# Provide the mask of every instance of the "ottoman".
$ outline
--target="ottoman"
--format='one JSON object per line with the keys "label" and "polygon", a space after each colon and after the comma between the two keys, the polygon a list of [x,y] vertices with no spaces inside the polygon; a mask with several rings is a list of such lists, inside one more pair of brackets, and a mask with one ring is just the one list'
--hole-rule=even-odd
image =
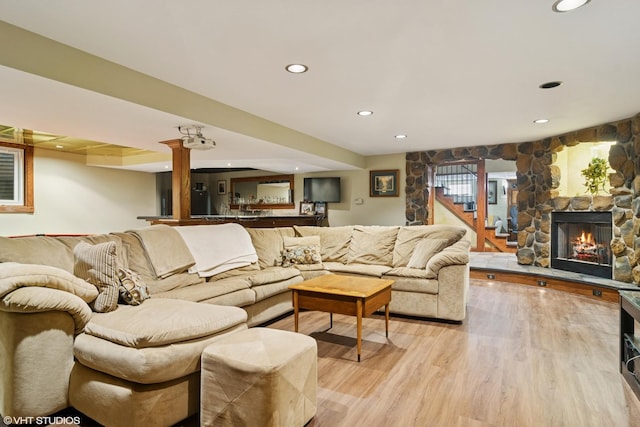
{"label": "ottoman", "polygon": [[201,366],[201,382],[200,421],[202,426],[302,426],[314,416],[316,411],[317,368],[317,345],[314,339],[298,333],[264,328],[251,328],[221,338],[203,350]]}

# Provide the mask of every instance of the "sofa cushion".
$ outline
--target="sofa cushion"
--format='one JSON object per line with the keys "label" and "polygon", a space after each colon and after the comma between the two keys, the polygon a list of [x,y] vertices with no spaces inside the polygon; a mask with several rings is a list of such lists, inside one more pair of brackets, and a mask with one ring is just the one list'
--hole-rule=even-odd
{"label": "sofa cushion", "polygon": [[114,235],[120,238],[124,249],[127,255],[129,268],[139,274],[147,286],[150,295],[153,295],[179,288],[205,282],[205,278],[201,278],[198,274],[192,274],[187,272],[177,273],[169,276],[163,279],[158,279],[149,264],[141,243],[133,234],[127,233],[114,233]]}
{"label": "sofa cushion", "polygon": [[172,299],[152,298],[139,306],[120,306],[118,310],[107,313],[97,313],[85,328],[85,333],[124,346],[136,348],[142,348],[166,345],[204,337],[229,328],[235,325],[246,322],[247,316],[245,311],[236,307],[219,306]]}
{"label": "sofa cushion", "polygon": [[[40,264],[60,268],[68,272],[73,273],[74,267],[74,260],[73,249],[80,241],[84,241],[90,244],[102,243],[108,241],[115,241],[118,246],[117,251],[121,253],[119,245],[122,243],[118,237],[107,234],[98,234],[100,235],[78,236],[31,236],[14,238],[0,237],[0,262],[15,262],[29,264]],[[123,257],[119,260],[122,264],[126,261],[123,253]]]}
{"label": "sofa cushion", "polygon": [[393,279],[399,277],[410,277],[414,279],[435,279],[438,277],[434,272],[428,271],[423,268],[399,267],[395,267],[388,271],[384,274],[385,278]]}
{"label": "sofa cushion", "polygon": [[234,277],[215,281],[205,282],[153,295],[154,298],[170,298],[198,302],[204,301],[227,294],[236,292],[245,289],[249,289],[250,283],[246,277]]}
{"label": "sofa cushion", "polygon": [[288,288],[292,285],[302,282],[303,280],[302,276],[298,275],[288,279],[273,283],[267,284],[260,286],[255,286],[250,289],[254,291],[256,296],[255,301],[257,302],[279,294],[286,293],[291,294],[291,292]]}
{"label": "sofa cushion", "polygon": [[280,266],[282,258],[282,252],[284,248],[284,237],[289,236],[293,237],[295,235],[293,229],[289,227],[278,227],[276,228],[248,228],[247,230],[250,236],[258,256],[258,262],[261,268]]}
{"label": "sofa cushion", "polygon": [[[69,314],[73,319],[75,335],[81,333],[94,314],[88,304],[79,297],[66,292],[61,292],[57,290],[49,288],[23,287],[10,292],[0,300],[0,310],[3,312],[9,312],[16,313],[23,318],[26,313],[51,313],[51,317],[54,318],[60,313],[65,312]],[[36,338],[32,343],[37,344],[40,340]],[[53,351],[50,347],[46,351]],[[29,341],[34,337],[30,335]],[[38,354],[38,358],[42,356]],[[49,327],[52,325],[45,325]]]}
{"label": "sofa cushion", "polygon": [[423,238],[416,246],[406,266],[410,268],[423,269],[425,268],[427,263],[431,257],[443,250],[448,244],[448,240],[444,239]]}
{"label": "sofa cushion", "polygon": [[320,244],[320,237],[318,236],[292,237],[286,236],[284,238],[284,249],[282,253],[282,267],[288,267],[298,265],[321,265]]}
{"label": "sofa cushion", "polygon": [[0,298],[15,290],[22,287],[43,287],[55,289],[67,292],[77,296],[87,303],[93,301],[98,295],[98,291],[95,286],[85,281],[62,269],[50,266],[35,264],[24,264],[12,262],[4,262],[0,264]]}
{"label": "sofa cushion", "polygon": [[141,245],[144,249],[145,256],[154,274],[155,278],[160,279],[165,278],[174,274],[183,272],[196,263],[183,239],[177,231],[168,225],[154,225],[148,227],[127,231],[140,241]]}
{"label": "sofa cushion", "polygon": [[116,250],[116,243],[113,241],[93,245],[83,242],[78,243],[74,249],[74,275],[87,281],[97,287],[99,293],[97,297],[91,304],[93,309],[98,312],[107,312],[115,310],[118,306],[119,289],[120,281],[118,275],[118,262]]}
{"label": "sofa cushion", "polygon": [[[430,279],[437,278],[436,274],[423,268],[420,269],[407,267],[395,267],[387,271],[384,275],[385,277],[389,276],[400,277],[414,278],[419,279]],[[388,277],[392,279],[394,277]]]}
{"label": "sofa cushion", "polygon": [[53,237],[67,247],[72,251],[79,242],[84,242],[93,245],[109,242],[116,242],[116,247],[117,260],[119,267],[128,268],[127,252],[125,250],[122,244],[122,240],[117,236],[113,234],[97,234],[93,235],[67,236],[59,236]]}
{"label": "sofa cushion", "polygon": [[431,257],[427,263],[426,270],[432,272],[433,274],[437,274],[441,268],[451,265],[463,265],[469,263],[469,254],[470,242],[466,240],[460,240],[447,248]]}
{"label": "sofa cushion", "polygon": [[369,276],[380,277],[392,269],[390,266],[366,264],[347,264],[337,263],[324,263],[325,269],[330,271],[333,273],[342,273],[355,274]]}
{"label": "sofa cushion", "polygon": [[401,227],[398,231],[396,242],[393,251],[393,267],[402,267],[407,265],[417,244],[425,238],[438,239],[446,239],[449,245],[454,243],[461,239],[466,233],[466,229],[462,227],[440,224],[433,225],[409,226]]}
{"label": "sofa cushion", "polygon": [[269,268],[254,272],[247,277],[252,287],[260,286],[287,280],[294,277],[299,276],[300,272],[296,269],[280,267],[271,267]]}
{"label": "sofa cushion", "polygon": [[379,226],[355,226],[353,230],[353,235],[349,247],[349,252],[348,263],[383,265],[391,266],[393,259],[393,251],[399,227]]}
{"label": "sofa cushion", "polygon": [[72,274],[74,261],[72,248],[66,246],[54,237],[36,236],[13,238],[4,237],[0,236],[0,263],[13,262],[28,264],[41,264],[60,268]]}
{"label": "sofa cushion", "polygon": [[439,281],[435,278],[423,278],[409,277],[405,276],[403,277],[389,274],[385,274],[383,278],[394,280],[392,287],[392,291],[397,291],[421,293],[437,295],[439,291]]}
{"label": "sofa cushion", "polygon": [[[156,347],[137,348],[124,346],[85,333],[77,336],[74,342],[74,356],[81,365],[112,376],[141,384],[151,384],[155,387],[162,386],[163,382],[183,377],[200,370],[200,358],[204,349],[225,335],[247,329],[244,322],[199,338]],[[242,309],[235,307],[228,307],[239,311],[245,313]],[[126,398],[130,398],[130,390],[126,390],[126,394]],[[207,307],[216,307],[208,304],[198,304]]]}
{"label": "sofa cushion", "polygon": [[321,256],[323,262],[335,262],[348,263],[349,246],[352,236],[353,230],[353,226],[328,227],[306,226],[300,226],[294,225],[295,233],[300,236],[320,236]]}

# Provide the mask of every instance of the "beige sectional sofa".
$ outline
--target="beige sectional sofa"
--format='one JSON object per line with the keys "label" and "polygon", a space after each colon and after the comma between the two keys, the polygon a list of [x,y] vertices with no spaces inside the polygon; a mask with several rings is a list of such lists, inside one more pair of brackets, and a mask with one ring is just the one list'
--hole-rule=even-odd
{"label": "beige sectional sofa", "polygon": [[[181,227],[153,226],[146,229],[91,236],[37,236],[14,238],[0,237],[0,408],[2,416],[45,416],[71,406],[104,425],[171,425],[199,411],[200,356],[204,348],[226,335],[272,320],[292,311],[290,285],[321,274],[366,275],[393,279],[391,313],[461,322],[465,319],[469,275],[468,264],[469,243],[464,239],[465,229],[442,225],[399,227],[365,226],[246,229],[234,224]],[[119,266],[135,272],[145,281],[150,297],[138,306],[113,303],[113,284],[117,287]],[[83,255],[85,262],[101,261],[86,270],[90,277],[76,277]]]}

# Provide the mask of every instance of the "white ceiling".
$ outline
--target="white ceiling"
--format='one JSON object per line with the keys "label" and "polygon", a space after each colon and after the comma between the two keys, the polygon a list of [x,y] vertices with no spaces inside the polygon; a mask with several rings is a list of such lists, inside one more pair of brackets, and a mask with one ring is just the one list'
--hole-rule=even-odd
{"label": "white ceiling", "polygon": [[[224,114],[207,123],[195,114],[174,114],[119,96],[71,84],[56,76],[53,62],[48,73],[31,74],[0,58],[0,124],[161,151],[156,142],[179,137],[177,126],[203,122],[205,136],[216,139],[217,149],[192,153],[192,166],[204,167],[246,166],[286,173],[358,168],[365,165],[336,153],[323,155],[326,147],[336,146],[354,153],[357,157],[455,147],[529,141],[632,116],[640,111],[640,38],[638,31],[640,0],[594,0],[580,9],[566,13],[553,13],[551,0],[472,1],[304,0],[164,0],[90,0],[80,1],[1,0],[0,17],[8,23],[203,96],[279,125],[274,133],[255,133],[250,120],[243,129],[224,125]],[[278,136],[289,129],[311,137],[299,146]],[[285,72],[285,65],[299,62],[309,66],[309,71],[299,76]],[[538,85],[558,79],[564,83],[556,89],[542,90]],[[131,167],[146,170],[160,170],[161,164]],[[357,110],[372,109],[372,117],[358,117]],[[78,76],[92,74],[92,69],[76,69]],[[541,117],[551,121],[543,126],[532,123]],[[12,49],[12,41],[3,40],[4,50]],[[393,138],[400,133],[409,135],[404,141]]]}

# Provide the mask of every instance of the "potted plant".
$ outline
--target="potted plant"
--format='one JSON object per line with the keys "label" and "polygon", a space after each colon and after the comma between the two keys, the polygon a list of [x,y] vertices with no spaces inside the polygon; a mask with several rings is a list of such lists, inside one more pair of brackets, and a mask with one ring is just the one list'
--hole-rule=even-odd
{"label": "potted plant", "polygon": [[589,192],[594,195],[598,194],[599,190],[605,191],[604,188],[607,177],[608,165],[607,161],[601,158],[593,157],[587,168],[581,170],[581,174],[585,177],[585,182],[584,184]]}

